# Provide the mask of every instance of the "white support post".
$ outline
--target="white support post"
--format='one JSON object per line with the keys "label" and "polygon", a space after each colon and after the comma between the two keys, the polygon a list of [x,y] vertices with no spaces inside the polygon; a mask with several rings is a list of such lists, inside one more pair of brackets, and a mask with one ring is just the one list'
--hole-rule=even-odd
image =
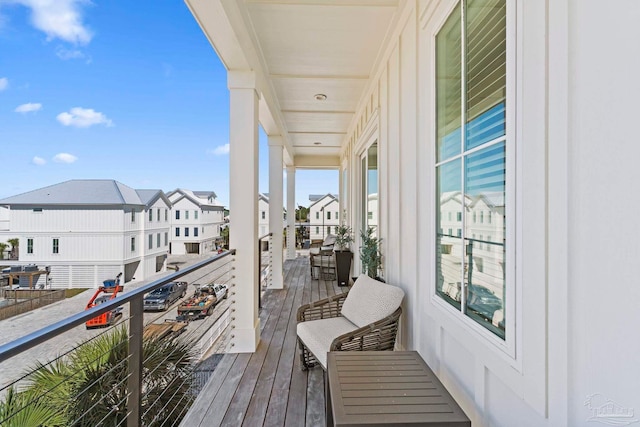
{"label": "white support post", "polygon": [[283,232],[284,228],[283,209],[283,144],[281,136],[268,136],[269,152],[269,229],[272,234],[271,244],[272,268],[271,282],[268,287],[275,289],[283,289]]}
{"label": "white support post", "polygon": [[258,313],[258,178],[258,99],[255,83],[255,73],[236,71],[228,73],[228,86],[230,94],[230,215],[232,219],[230,231],[230,247],[236,249],[235,266],[235,287],[231,288],[235,295],[231,296],[234,321],[234,326],[231,352],[254,352],[257,348],[260,337],[260,327]]}
{"label": "white support post", "polygon": [[287,166],[287,213],[288,211],[287,220],[287,259],[291,260],[296,258],[296,246],[295,223],[295,210],[296,206],[295,201],[295,166]]}

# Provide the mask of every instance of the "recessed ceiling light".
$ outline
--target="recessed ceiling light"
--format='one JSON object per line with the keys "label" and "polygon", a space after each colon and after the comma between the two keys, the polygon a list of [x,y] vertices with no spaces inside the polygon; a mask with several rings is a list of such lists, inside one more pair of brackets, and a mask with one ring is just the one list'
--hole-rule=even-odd
{"label": "recessed ceiling light", "polygon": [[324,94],[316,94],[315,93],[314,98],[319,101],[323,101],[327,99],[327,96]]}
{"label": "recessed ceiling light", "polygon": [[316,145],[321,145],[321,142],[317,141],[312,144]]}

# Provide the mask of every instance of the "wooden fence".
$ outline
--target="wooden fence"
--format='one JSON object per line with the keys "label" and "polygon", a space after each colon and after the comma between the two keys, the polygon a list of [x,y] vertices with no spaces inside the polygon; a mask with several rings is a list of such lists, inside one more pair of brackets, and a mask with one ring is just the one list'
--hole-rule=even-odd
{"label": "wooden fence", "polygon": [[45,306],[64,299],[65,297],[65,289],[60,290],[4,290],[2,295],[5,299],[6,305],[0,307],[0,320],[2,320],[28,312],[37,308]]}

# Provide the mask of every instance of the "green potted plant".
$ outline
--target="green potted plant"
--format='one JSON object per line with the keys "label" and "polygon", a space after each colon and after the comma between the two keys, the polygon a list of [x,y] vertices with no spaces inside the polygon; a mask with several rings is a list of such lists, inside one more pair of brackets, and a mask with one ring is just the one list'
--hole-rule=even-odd
{"label": "green potted plant", "polygon": [[353,241],[353,233],[352,228],[343,223],[336,227],[336,237],[334,245],[334,250],[336,261],[336,272],[338,284],[340,286],[348,286],[353,255],[350,249],[350,245]]}
{"label": "green potted plant", "polygon": [[360,248],[360,258],[362,266],[362,272],[375,279],[379,279],[378,274],[382,265],[382,255],[380,251],[380,244],[382,239],[375,236],[375,228],[369,226],[366,231],[361,231],[361,236],[362,244]]}

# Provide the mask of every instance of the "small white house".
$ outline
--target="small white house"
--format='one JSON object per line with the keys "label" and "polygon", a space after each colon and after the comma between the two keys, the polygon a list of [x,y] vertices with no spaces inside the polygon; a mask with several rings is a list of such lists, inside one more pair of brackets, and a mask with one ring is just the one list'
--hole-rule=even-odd
{"label": "small white house", "polygon": [[258,198],[258,211],[259,217],[258,216],[259,237],[263,236],[269,232],[269,199],[268,194],[259,193]]}
{"label": "small white house", "polygon": [[170,254],[200,254],[216,250],[216,242],[220,237],[221,227],[224,223],[224,207],[218,203],[216,194],[211,191],[194,191],[183,189],[177,189],[167,194],[172,204],[170,242]]}
{"label": "small white house", "polygon": [[135,279],[140,280],[165,269],[168,250],[168,235],[170,222],[166,220],[171,204],[162,190],[135,190],[115,180],[72,180],[0,200],[8,219],[0,231],[0,241],[15,238],[19,239],[18,260],[10,262],[15,265],[35,264],[41,268],[50,267],[50,284],[37,283],[55,288],[67,288],[98,287],[105,279],[112,279],[121,272],[125,283]]}
{"label": "small white house", "polygon": [[322,240],[327,234],[335,234],[336,226],[340,224],[339,209],[339,201],[337,196],[329,194],[323,195],[310,195],[309,198],[311,204],[309,208],[309,214],[310,238],[312,241],[317,239]]}

